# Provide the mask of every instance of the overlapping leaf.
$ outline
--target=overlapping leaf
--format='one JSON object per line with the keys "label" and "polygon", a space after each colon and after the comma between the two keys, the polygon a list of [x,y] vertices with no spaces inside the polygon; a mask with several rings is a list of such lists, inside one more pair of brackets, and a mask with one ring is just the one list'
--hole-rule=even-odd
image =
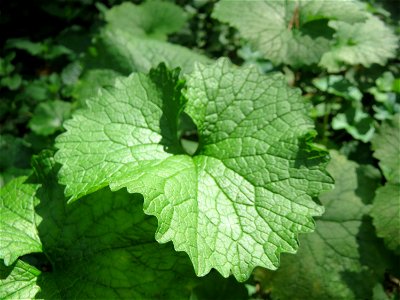
{"label": "overlapping leaf", "polygon": [[[141,208],[142,196],[132,195],[122,191],[113,193],[107,188],[82,199],[78,202],[67,206],[62,187],[55,182],[56,174],[51,156],[47,153],[34,161],[38,180],[44,182],[43,186],[36,194],[36,189],[29,189],[30,194],[25,197],[12,198],[16,207],[28,204],[32,206],[32,198],[36,204],[36,223],[32,224],[37,230],[43,249],[32,249],[38,252],[44,251],[45,256],[38,260],[33,257],[23,257],[10,267],[0,266],[1,299],[38,298],[44,299],[68,298],[91,299],[95,298],[108,299],[122,298],[133,299],[176,299],[187,298],[193,285],[189,260],[173,250],[170,245],[160,245],[154,240],[155,220],[144,215]],[[24,190],[31,186],[22,183],[22,179],[16,179],[1,191],[11,196],[15,194],[9,189]],[[18,245],[6,248],[14,251],[15,256],[31,252],[18,250],[24,248]],[[22,215],[14,214],[12,218],[14,225],[24,220]],[[23,213],[22,209],[16,211]]]}
{"label": "overlapping leaf", "polygon": [[40,241],[36,227],[35,218],[35,214],[33,206],[34,196],[37,189],[37,185],[22,184],[26,178],[21,176],[0,190],[0,259],[4,260],[5,265],[8,266],[13,263],[20,256],[31,253],[42,251],[42,245]]}
{"label": "overlapping leaf", "polygon": [[37,280],[41,272],[37,269],[29,264],[19,260],[14,264],[10,266],[6,267],[0,259],[0,282],[2,286],[0,290],[0,299],[34,299],[35,295],[39,292],[40,288],[37,284]]}
{"label": "overlapping leaf", "polygon": [[154,1],[148,1],[140,5],[135,5],[130,3],[126,3],[116,6],[105,12],[105,17],[108,24],[102,29],[95,47],[97,52],[87,57],[87,63],[90,67],[99,68],[107,68],[112,69],[127,75],[135,71],[148,72],[152,67],[156,67],[159,63],[164,62],[171,68],[180,67],[184,72],[188,72],[192,70],[195,62],[209,63],[211,60],[204,56],[182,46],[170,43],[165,41],[168,34],[178,31],[183,25],[186,19],[184,11],[179,7],[171,3],[156,0]]}
{"label": "overlapping leaf", "polygon": [[122,30],[118,28],[106,27],[101,34],[101,50],[107,52],[106,60],[111,59],[112,64],[108,63],[111,67],[121,71],[127,75],[134,71],[148,72],[152,67],[156,67],[159,63],[164,62],[171,68],[180,67],[185,72],[189,72],[193,70],[194,62],[209,63],[211,60],[204,56],[179,45],[174,44],[154,39],[136,37],[127,31]]}
{"label": "overlapping leaf", "polygon": [[28,125],[31,129],[31,130],[39,135],[49,135],[54,133],[62,128],[62,124],[64,120],[69,118],[71,110],[71,103],[59,100],[40,103],[35,109],[34,114]]}
{"label": "overlapping leaf", "polygon": [[[332,160],[328,167],[329,171],[335,179],[335,189],[319,197],[326,208],[325,214],[317,220],[316,232],[311,235],[307,235],[300,238],[301,245],[297,255],[283,256],[281,267],[275,272],[266,273],[261,270],[257,271],[256,276],[265,284],[265,288],[270,291],[273,299],[370,299],[372,295],[372,289],[375,284],[383,281],[384,273],[392,261],[391,257],[387,255],[378,239],[374,237],[373,229],[368,220],[364,218],[369,209],[367,205],[373,198],[374,190],[379,183],[379,173],[370,167],[360,166],[334,151],[331,152]],[[368,268],[373,265],[373,269]]]}
{"label": "overlapping leaf", "polygon": [[[148,75],[136,74],[117,82],[114,89],[103,90],[98,97],[88,102],[88,109],[78,113],[66,125],[67,132],[58,138],[56,159],[63,164],[60,173],[61,182],[66,185],[66,194],[76,199],[110,184],[112,191],[126,186],[131,193],[143,193],[145,213],[157,216],[159,223],[156,238],[159,242],[173,241],[176,250],[188,252],[198,275],[206,275],[212,267],[226,277],[232,272],[238,280],[245,280],[256,265],[276,269],[280,252],[296,252],[298,232],[311,232],[314,227],[312,216],[319,215],[324,211],[311,198],[330,187],[331,180],[324,170],[325,154],[309,144],[309,133],[313,126],[307,115],[307,107],[296,90],[289,89],[280,75],[263,76],[254,68],[236,68],[224,59],[209,67],[198,65],[188,79],[185,97],[181,94],[182,84],[176,71],[170,72],[162,65]],[[178,133],[180,114],[184,108],[198,128],[200,146],[194,156],[186,155],[180,144]]]}
{"label": "overlapping leaf", "polygon": [[385,239],[388,248],[400,253],[400,183],[387,183],[386,185],[378,189],[376,195],[371,213],[371,214],[374,219],[374,224],[377,231],[377,235]]}
{"label": "overlapping leaf", "polygon": [[400,167],[400,114],[394,116],[393,120],[384,122],[372,141],[373,148],[375,149],[374,156],[380,160],[379,164],[382,170],[384,175],[388,182],[382,187],[378,189],[376,197],[373,204],[371,215],[374,219],[374,224],[376,228],[378,236],[384,238],[388,248],[400,253]]}
{"label": "overlapping leaf", "polygon": [[356,65],[360,64],[369,67],[374,63],[382,65],[386,64],[387,60],[396,56],[396,50],[398,46],[398,39],[390,29],[377,17],[371,16],[366,21],[353,24],[340,21],[330,21],[329,26],[335,29],[334,40],[332,43],[332,49],[328,52],[324,54],[321,60],[320,65],[326,68],[331,72],[336,72],[342,70],[345,65]]}
{"label": "overlapping leaf", "polygon": [[379,165],[382,170],[385,177],[388,181],[395,183],[400,183],[400,167],[399,169],[400,162],[400,114],[398,114],[393,117],[393,120],[389,120],[383,123],[378,132],[374,137],[372,141],[372,145],[374,150],[375,150],[374,155],[379,161]]}
{"label": "overlapping leaf", "polygon": [[120,29],[130,33],[133,36],[138,36],[144,38],[148,38],[165,40],[168,34],[178,31],[184,26],[186,19],[185,13],[182,8],[166,1],[151,0],[139,5],[135,5],[129,2],[125,2],[112,8],[105,12],[105,18],[111,27]]}
{"label": "overlapping leaf", "polygon": [[221,21],[226,22],[237,28],[243,37],[251,42],[254,47],[268,59],[277,64],[286,64],[296,66],[318,63],[323,53],[329,50],[329,40],[333,31],[327,25],[327,19],[340,20],[350,23],[364,20],[366,15],[358,1],[321,1],[317,0],[299,1],[254,1],[244,0],[240,1],[220,0],[216,6],[212,15]]}

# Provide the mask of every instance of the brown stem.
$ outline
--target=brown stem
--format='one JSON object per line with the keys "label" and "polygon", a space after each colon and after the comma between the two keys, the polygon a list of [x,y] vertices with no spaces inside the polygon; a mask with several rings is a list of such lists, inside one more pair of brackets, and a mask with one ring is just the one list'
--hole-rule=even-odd
{"label": "brown stem", "polygon": [[288,25],[288,30],[291,30],[293,27],[294,24],[297,29],[300,27],[299,22],[299,8],[298,4],[295,8],[293,15]]}

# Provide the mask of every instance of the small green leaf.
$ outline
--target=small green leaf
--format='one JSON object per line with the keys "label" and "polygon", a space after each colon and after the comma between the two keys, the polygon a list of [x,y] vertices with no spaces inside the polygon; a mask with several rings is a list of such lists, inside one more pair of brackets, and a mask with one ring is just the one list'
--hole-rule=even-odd
{"label": "small green leaf", "polygon": [[[155,238],[162,243],[173,241],[176,250],[188,252],[198,276],[206,275],[213,267],[226,277],[231,273],[240,281],[247,279],[254,267],[259,265],[274,269],[278,267],[280,252],[294,252],[298,249],[297,233],[313,231],[314,225],[312,216],[320,215],[324,210],[311,199],[331,187],[332,180],[324,170],[326,154],[312,146],[309,141],[313,123],[307,116],[308,109],[298,91],[289,89],[281,75],[262,76],[255,68],[236,68],[223,58],[211,66],[197,65],[194,72],[188,77],[186,93],[181,95],[182,84],[176,71],[170,72],[162,65],[147,76],[138,73],[117,81],[113,89],[102,90],[97,97],[89,100],[87,109],[76,113],[65,125],[67,132],[57,138],[57,161],[61,163],[60,180],[66,186],[66,194],[74,200],[108,185],[115,191],[126,186],[129,192],[143,194],[145,213],[157,216],[159,225]],[[180,114],[184,109],[198,127],[199,147],[193,156],[186,154],[180,143],[178,134]]]}
{"label": "small green leaf", "polygon": [[63,46],[59,45],[55,45],[52,40],[48,39],[40,42],[33,42],[28,39],[20,38],[11,39],[7,40],[6,44],[6,48],[10,48],[24,50],[33,56],[40,57],[46,59],[53,59],[65,55],[71,55],[71,50]]}
{"label": "small green leaf", "polygon": [[375,131],[374,123],[374,119],[368,114],[362,110],[361,105],[353,105],[357,107],[351,107],[347,109],[344,113],[340,113],[335,116],[332,121],[332,128],[336,130],[345,129],[354,139],[363,141],[365,143],[370,141],[374,135]]}
{"label": "small green leaf", "polygon": [[71,110],[71,103],[59,100],[40,103],[35,109],[34,114],[28,125],[32,131],[39,135],[48,135],[52,134],[61,129],[64,121],[69,118]]}
{"label": "small green leaf", "polygon": [[12,52],[10,53],[4,57],[0,57],[0,75],[3,76],[1,77],[10,75],[15,69],[15,67],[12,63],[16,55],[16,53],[14,52]]}
{"label": "small green leaf", "polygon": [[75,84],[78,80],[78,79],[82,72],[82,66],[80,62],[75,61],[71,63],[64,68],[61,73],[61,79],[63,83],[63,84],[68,85],[66,86]]}
{"label": "small green leaf", "polygon": [[334,36],[335,40],[332,44],[332,50],[324,54],[321,60],[320,65],[328,69],[329,72],[337,72],[347,65],[355,65],[360,64],[368,68],[373,64],[385,65],[387,60],[396,56],[396,50],[398,46],[398,39],[394,34],[378,17],[371,16],[364,22],[360,23],[350,24],[340,21],[330,21],[329,24],[336,32]]}
{"label": "small green leaf", "polygon": [[15,74],[11,76],[4,77],[1,79],[0,84],[2,86],[4,86],[11,90],[16,90],[20,87],[22,82],[22,78],[20,75],[16,74]]}
{"label": "small green leaf", "polygon": [[83,75],[78,81],[74,88],[73,93],[73,97],[77,100],[84,106],[86,105],[85,103],[86,99],[97,95],[98,91],[102,88],[112,87],[118,77],[122,77],[120,73],[114,71],[109,69],[95,69],[86,71]]}
{"label": "small green leaf", "polygon": [[313,79],[313,83],[319,90],[341,97],[348,100],[357,102],[361,101],[363,95],[359,88],[353,84],[348,80],[341,75],[332,75],[325,77],[321,77]]}
{"label": "small green leaf", "polygon": [[40,42],[36,43],[26,39],[11,39],[7,40],[7,47],[12,48],[24,50],[28,52],[30,54],[34,56],[37,56],[43,53],[46,49],[46,48],[45,44]]}
{"label": "small green leaf", "polygon": [[42,245],[36,228],[34,207],[35,198],[34,196],[38,186],[29,184],[22,184],[26,179],[26,177],[20,177],[12,181],[0,190],[0,259],[4,260],[5,266],[10,266],[20,256],[31,253],[42,251]]}

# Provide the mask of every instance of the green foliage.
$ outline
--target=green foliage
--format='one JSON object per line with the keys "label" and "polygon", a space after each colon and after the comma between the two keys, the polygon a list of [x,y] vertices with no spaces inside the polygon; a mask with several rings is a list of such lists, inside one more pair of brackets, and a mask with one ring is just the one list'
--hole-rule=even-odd
{"label": "green foliage", "polygon": [[400,253],[400,220],[399,216],[400,206],[400,171],[399,167],[400,163],[400,115],[396,115],[392,121],[388,121],[382,124],[377,135],[373,139],[372,144],[375,151],[374,156],[381,161],[379,164],[388,183],[378,189],[371,213],[371,215],[374,219],[374,224],[377,229],[377,235],[383,238],[387,244],[388,248]]}
{"label": "green foliage", "polygon": [[398,59],[399,15],[393,2],[372,0],[214,1],[192,0],[137,0],[126,2],[119,0],[41,0],[38,4],[16,0],[4,3],[0,20],[3,30],[0,66],[0,299],[7,299],[214,299],[280,300],[291,299],[398,299],[400,240],[400,66]]}
{"label": "green foliage", "polygon": [[[361,166],[332,151],[332,160],[327,169],[335,179],[336,188],[332,191],[321,196],[320,199],[326,210],[324,215],[317,220],[315,234],[305,236],[300,239],[301,246],[296,256],[282,256],[281,266],[276,273],[270,272],[266,273],[262,270],[258,270],[256,274],[261,280],[265,287],[272,290],[272,294],[281,299],[356,299],[371,298],[373,283],[376,277],[382,279],[386,261],[385,252],[378,239],[369,237],[374,230],[364,216],[368,211],[368,207],[365,202],[371,200],[379,179],[379,172],[369,172]],[[380,265],[369,266],[369,256],[378,261]],[[287,286],[298,286],[298,289],[288,289]],[[308,269],[306,277],[304,273],[304,269]]]}
{"label": "green foliage", "polygon": [[[179,299],[189,296],[193,287],[197,287],[202,292],[201,281],[196,280],[195,276],[187,276],[190,270],[187,258],[176,253],[170,245],[158,245],[153,236],[156,226],[153,218],[144,215],[139,204],[143,201],[139,194],[131,195],[123,191],[113,193],[108,188],[81,199],[72,205],[68,205],[63,193],[63,188],[55,180],[56,168],[51,152],[45,152],[32,160],[35,174],[30,180],[44,182],[40,185],[23,183],[26,178],[17,178],[4,188],[6,208],[20,214],[6,214],[5,222],[16,227],[13,231],[7,229],[11,227],[1,228],[3,241],[11,240],[15,243],[11,246],[4,244],[7,251],[12,251],[12,260],[9,259],[10,253],[0,252],[0,257],[5,263],[1,270],[1,275],[11,272],[6,279],[1,280],[5,287],[2,292],[5,299],[16,295],[43,298],[112,298]],[[11,279],[20,275],[22,269],[29,270],[27,286],[16,285]],[[17,257],[32,252],[43,252],[47,261],[24,256],[15,263],[11,264]],[[16,229],[26,230],[20,241],[15,241]],[[26,215],[21,215],[21,210],[15,207],[26,205]],[[14,198],[11,192],[21,190],[21,196]],[[28,246],[28,235],[33,236],[36,240]],[[16,243],[25,242],[25,250]],[[9,205],[10,199],[18,200]]]}
{"label": "green foliage", "polygon": [[[355,65],[360,64],[369,67],[374,63],[384,65],[386,64],[388,58],[395,58],[398,39],[384,23],[377,17],[370,16],[366,21],[361,23],[351,24],[339,21],[333,21],[329,22],[329,26],[335,30],[334,38],[336,39],[330,51],[324,54],[321,59],[320,64],[331,72],[337,72],[343,69],[343,65]],[[378,52],[370,49],[376,49],[376,45],[380,45]]]}
{"label": "green foliage", "polygon": [[19,177],[0,190],[0,207],[1,219],[0,227],[1,239],[0,258],[4,260],[4,264],[7,266],[11,265],[19,257],[23,255],[35,252],[41,252],[42,248],[35,224],[35,216],[33,208],[34,202],[34,195],[38,187],[34,185],[22,185],[26,177]]}
{"label": "green foliage", "polygon": [[[213,267],[226,277],[232,272],[238,280],[245,280],[256,265],[276,269],[280,252],[294,252],[297,248],[296,236],[298,232],[307,232],[313,229],[312,216],[321,214],[323,210],[310,199],[329,187],[330,179],[319,164],[325,161],[323,153],[309,149],[305,137],[312,126],[306,116],[306,107],[297,93],[286,88],[283,78],[279,76],[262,77],[254,68],[239,69],[232,66],[224,59],[209,67],[198,65],[187,80],[185,97],[181,94],[182,84],[176,71],[170,72],[162,65],[145,76],[136,74],[117,82],[114,89],[105,92],[87,102],[88,109],[75,114],[73,119],[65,124],[67,132],[57,138],[57,161],[61,163],[60,180],[66,186],[66,194],[75,199],[109,185],[113,191],[127,186],[129,192],[138,192],[144,195],[144,212],[157,216],[160,224],[155,237],[162,244],[172,239],[176,250],[188,252],[198,275],[206,275]],[[199,146],[194,156],[185,154],[178,136],[180,114],[184,109],[198,127]],[[263,236],[253,235],[257,227],[267,228]],[[244,249],[253,249],[254,253],[247,253]],[[172,187],[179,183],[179,191]],[[289,132],[290,125],[295,127]]]}
{"label": "green foliage", "polygon": [[148,1],[139,6],[128,2],[123,3],[110,9],[105,12],[105,18],[110,27],[125,30],[133,36],[139,36],[145,38],[157,39],[162,40],[166,40],[168,34],[170,34],[180,30],[184,25],[186,20],[185,12],[180,7],[167,2],[155,1]]}
{"label": "green foliage", "polygon": [[148,72],[152,67],[156,67],[159,63],[164,62],[171,68],[180,67],[186,72],[191,71],[195,61],[206,63],[210,62],[206,57],[199,54],[184,47],[170,43],[165,41],[166,35],[177,31],[183,26],[185,19],[185,14],[182,9],[170,3],[159,1],[150,1],[138,6],[128,3],[124,3],[105,11],[105,18],[108,24],[102,29],[97,43],[87,58],[88,64],[94,68],[102,68],[113,69],[124,74],[129,74],[133,71],[137,71]]}
{"label": "green foliage", "polygon": [[[370,66],[372,63],[385,64],[387,59],[395,57],[398,38],[378,18],[373,16],[363,8],[363,4],[358,1],[341,0],[336,2],[311,0],[303,1],[254,1],[244,0],[240,1],[220,0],[216,6],[213,16],[221,21],[226,22],[237,28],[243,37],[247,40],[266,58],[277,64],[285,64],[297,67],[313,64],[319,64],[331,72],[340,71],[343,64]],[[375,45],[382,45],[377,49]]]}
{"label": "green foliage", "polygon": [[42,102],[35,108],[34,115],[28,124],[32,131],[39,135],[48,135],[52,134],[58,130],[60,130],[64,120],[68,119],[70,114],[71,108],[70,103],[58,100],[50,102]]}

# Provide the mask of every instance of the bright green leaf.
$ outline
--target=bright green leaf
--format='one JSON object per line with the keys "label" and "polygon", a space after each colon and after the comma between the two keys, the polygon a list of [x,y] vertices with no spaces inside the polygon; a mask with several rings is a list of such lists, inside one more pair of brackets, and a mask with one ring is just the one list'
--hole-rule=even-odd
{"label": "bright green leaf", "polygon": [[37,284],[38,277],[42,273],[34,267],[24,262],[19,260],[13,265],[6,267],[0,259],[0,283],[2,288],[0,290],[0,299],[33,299],[37,293],[41,289]]}
{"label": "bright green leaf", "polygon": [[26,177],[20,177],[12,181],[0,190],[0,259],[4,260],[6,266],[11,265],[21,255],[42,251],[42,245],[36,228],[34,208],[34,196],[37,189],[37,185],[21,184],[25,181]]}
{"label": "bright green leaf", "polygon": [[297,1],[256,1],[244,0],[238,1],[222,0],[217,3],[213,13],[214,17],[237,28],[243,37],[251,42],[255,49],[276,64],[286,64],[295,66],[308,65],[314,63],[318,63],[323,53],[329,50],[329,40],[332,31],[327,25],[327,19],[336,19],[345,21],[350,23],[366,19],[366,13],[362,11],[360,3],[356,1],[321,1],[317,0]]}
{"label": "bright green leaf", "polygon": [[350,24],[340,21],[330,21],[329,24],[336,32],[334,36],[335,40],[332,44],[332,50],[324,54],[321,60],[320,65],[326,68],[331,72],[337,72],[341,70],[344,65],[355,65],[360,64],[368,68],[373,64],[385,65],[387,60],[396,56],[396,50],[398,46],[398,39],[390,29],[377,17],[371,16],[364,22]]}
{"label": "bright green leaf", "polygon": [[[130,192],[143,194],[145,213],[157,216],[160,223],[155,238],[162,243],[173,241],[176,250],[188,252],[198,275],[206,275],[213,267],[226,277],[231,273],[240,281],[247,279],[254,267],[259,265],[274,269],[278,266],[280,252],[295,252],[298,246],[296,238],[299,232],[311,232],[315,226],[311,216],[320,215],[324,210],[311,199],[331,187],[331,179],[324,170],[327,155],[310,144],[312,122],[307,116],[308,110],[298,91],[287,88],[284,77],[277,75],[263,76],[254,68],[236,68],[224,59],[209,67],[198,64],[195,70],[188,78],[185,99],[181,94],[182,83],[176,71],[170,72],[162,65],[148,75],[136,74],[118,81],[113,89],[102,90],[96,99],[88,100],[88,109],[76,113],[71,121],[65,124],[67,131],[57,139],[57,161],[63,164],[60,173],[60,181],[66,185],[66,194],[76,199],[110,184],[112,191],[126,186]],[[185,154],[179,140],[179,118],[187,100],[185,111],[198,126],[199,148],[193,156]]]}

